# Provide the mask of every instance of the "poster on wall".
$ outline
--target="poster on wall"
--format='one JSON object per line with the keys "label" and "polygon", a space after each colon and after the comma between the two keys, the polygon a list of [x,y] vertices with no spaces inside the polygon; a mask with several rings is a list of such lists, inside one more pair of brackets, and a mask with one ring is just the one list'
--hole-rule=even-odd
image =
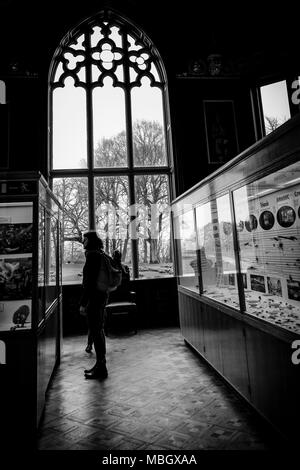
{"label": "poster on wall", "polygon": [[224,100],[220,101],[212,100],[206,100],[203,102],[204,108],[204,113],[206,134],[208,157],[208,163],[225,163],[237,155],[239,151],[238,148],[238,143],[237,132],[234,108],[234,104],[232,100]]}
{"label": "poster on wall", "polygon": [[8,301],[4,302],[0,301],[0,331],[17,330],[31,329],[31,299],[24,300],[12,301]]}
{"label": "poster on wall", "polygon": [[22,224],[0,223],[0,255],[9,254],[32,253],[32,223]]}
{"label": "poster on wall", "polygon": [[26,299],[31,298],[32,294],[32,258],[25,258],[0,258],[0,299],[5,300],[9,300]]}
{"label": "poster on wall", "polygon": [[0,203],[0,330],[22,329],[31,327],[32,289],[32,260],[33,242],[32,238],[33,230],[33,204],[29,202]]}

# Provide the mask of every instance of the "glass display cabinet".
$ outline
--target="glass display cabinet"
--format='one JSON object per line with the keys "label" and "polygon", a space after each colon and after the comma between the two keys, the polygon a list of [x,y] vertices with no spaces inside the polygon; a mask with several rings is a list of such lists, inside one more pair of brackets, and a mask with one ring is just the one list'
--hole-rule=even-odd
{"label": "glass display cabinet", "polygon": [[[175,200],[172,205],[178,285],[181,329],[186,340],[194,347],[249,401],[270,421],[288,436],[292,433],[293,403],[300,385],[300,369],[295,367],[291,359],[294,344],[298,344],[300,334],[300,117],[296,117],[242,153]],[[273,407],[270,397],[274,392],[277,396]],[[279,402],[283,408],[278,412]]]}
{"label": "glass display cabinet", "polygon": [[1,416],[4,416],[10,402],[18,403],[17,393],[22,394],[22,400],[28,404],[22,408],[11,406],[19,412],[9,415],[7,424],[13,433],[13,424],[22,422],[26,436],[33,438],[34,432],[42,414],[45,398],[45,393],[52,373],[60,357],[61,333],[61,217],[60,206],[41,174],[37,173],[0,173],[0,369],[2,393],[6,398],[1,404],[2,409]]}

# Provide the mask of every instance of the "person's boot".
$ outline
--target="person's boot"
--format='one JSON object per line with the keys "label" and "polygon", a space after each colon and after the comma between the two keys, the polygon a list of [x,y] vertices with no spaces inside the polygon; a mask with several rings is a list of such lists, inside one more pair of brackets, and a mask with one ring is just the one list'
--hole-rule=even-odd
{"label": "person's boot", "polygon": [[103,379],[107,378],[108,374],[107,367],[106,369],[106,364],[104,362],[97,364],[96,362],[95,366],[91,369],[89,370],[85,370],[85,378],[88,379]]}
{"label": "person's boot", "polygon": [[89,369],[85,369],[84,372],[84,374],[89,373],[90,373],[96,368],[97,364],[96,362],[93,367]]}

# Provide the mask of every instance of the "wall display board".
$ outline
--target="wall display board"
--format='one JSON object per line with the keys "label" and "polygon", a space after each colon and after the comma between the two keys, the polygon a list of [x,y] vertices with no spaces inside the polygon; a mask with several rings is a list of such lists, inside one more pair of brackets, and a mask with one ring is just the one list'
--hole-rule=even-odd
{"label": "wall display board", "polygon": [[32,296],[32,261],[33,241],[32,237],[33,233],[33,202],[13,202],[11,203],[0,203],[0,331],[13,330],[21,328],[31,328]]}
{"label": "wall display board", "polygon": [[[300,163],[296,162],[258,180],[242,187],[233,192],[234,205],[237,224],[244,222],[246,229],[238,231],[239,250],[242,270],[247,278],[247,286],[244,291],[246,306],[246,312],[287,329],[300,333],[300,219],[297,214],[300,202]],[[254,225],[250,220],[255,220]]]}
{"label": "wall display board", "polygon": [[[59,360],[61,333],[60,329],[61,321],[61,214],[60,205],[40,173],[0,173],[0,379],[3,394],[7,397],[6,402],[0,403],[0,412],[3,428],[7,429],[7,438],[9,442],[9,432],[13,434],[17,428],[24,437],[24,441],[31,445],[42,413],[45,400],[45,393],[55,366]],[[26,406],[21,410],[13,405],[18,399],[17,393],[22,393],[22,398]],[[10,412],[6,417],[6,410],[15,410]]]}

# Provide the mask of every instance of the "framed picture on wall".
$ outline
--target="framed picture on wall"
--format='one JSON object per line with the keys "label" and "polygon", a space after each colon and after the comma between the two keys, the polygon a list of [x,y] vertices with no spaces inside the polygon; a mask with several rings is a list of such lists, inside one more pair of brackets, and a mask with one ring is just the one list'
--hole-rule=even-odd
{"label": "framed picture on wall", "polygon": [[220,101],[214,100],[204,100],[204,113],[207,145],[208,159],[208,163],[218,164],[227,162],[237,155],[239,151],[234,105],[233,100],[224,100]]}

